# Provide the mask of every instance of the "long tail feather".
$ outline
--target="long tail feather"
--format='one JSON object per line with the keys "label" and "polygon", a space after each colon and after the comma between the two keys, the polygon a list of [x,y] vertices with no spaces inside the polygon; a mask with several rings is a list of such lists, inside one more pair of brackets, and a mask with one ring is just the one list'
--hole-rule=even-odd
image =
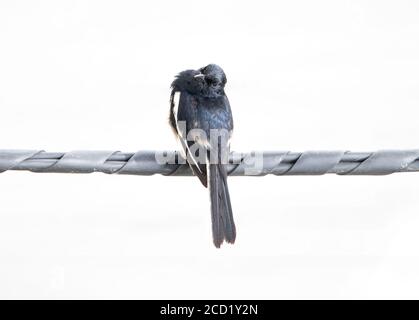
{"label": "long tail feather", "polygon": [[228,188],[227,181],[227,176],[225,168],[223,164],[208,164],[210,197],[211,203],[212,228],[214,245],[219,248],[223,242],[234,243],[236,236],[236,231]]}

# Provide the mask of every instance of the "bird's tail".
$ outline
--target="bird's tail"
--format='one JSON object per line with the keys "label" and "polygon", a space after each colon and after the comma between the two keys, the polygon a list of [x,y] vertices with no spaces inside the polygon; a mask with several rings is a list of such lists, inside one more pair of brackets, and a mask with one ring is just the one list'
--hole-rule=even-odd
{"label": "bird's tail", "polygon": [[236,230],[233,218],[233,214],[230,199],[227,182],[227,175],[225,166],[221,163],[215,164],[208,164],[210,198],[211,204],[212,227],[213,239],[214,245],[218,248],[220,247],[224,240],[229,243],[234,243],[236,236]]}

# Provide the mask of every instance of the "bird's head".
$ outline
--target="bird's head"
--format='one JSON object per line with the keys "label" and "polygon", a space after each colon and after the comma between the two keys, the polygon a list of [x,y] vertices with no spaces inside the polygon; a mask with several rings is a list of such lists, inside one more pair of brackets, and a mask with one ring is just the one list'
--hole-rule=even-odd
{"label": "bird's head", "polygon": [[200,80],[202,85],[202,91],[201,91],[204,96],[212,97],[216,97],[224,94],[224,88],[227,81],[226,76],[222,68],[215,64],[210,64],[204,67],[203,67],[198,70],[198,74],[193,77]]}
{"label": "bird's head", "polygon": [[172,87],[178,90],[185,90],[193,94],[199,94],[206,97],[216,97],[224,95],[224,87],[227,81],[225,74],[221,67],[214,64],[210,64],[197,70],[187,70],[180,73],[172,84]]}

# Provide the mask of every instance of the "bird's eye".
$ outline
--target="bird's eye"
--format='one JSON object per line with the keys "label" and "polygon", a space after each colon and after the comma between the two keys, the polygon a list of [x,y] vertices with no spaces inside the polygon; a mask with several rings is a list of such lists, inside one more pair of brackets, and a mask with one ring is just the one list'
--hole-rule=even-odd
{"label": "bird's eye", "polygon": [[207,84],[212,86],[215,87],[217,86],[218,82],[216,79],[212,78],[206,78],[206,80]]}

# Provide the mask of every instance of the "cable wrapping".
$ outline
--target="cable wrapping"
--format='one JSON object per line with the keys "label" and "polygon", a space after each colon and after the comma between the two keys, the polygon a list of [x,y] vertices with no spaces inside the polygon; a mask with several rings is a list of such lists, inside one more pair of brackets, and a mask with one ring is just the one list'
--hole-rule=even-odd
{"label": "cable wrapping", "polygon": [[[228,168],[229,176],[263,176],[268,174],[279,175],[320,175],[328,173],[343,175],[385,175],[398,172],[412,172],[419,171],[419,150],[383,150],[375,152],[323,151],[311,151],[296,153],[287,151],[269,152],[231,153]],[[176,151],[139,151],[135,153],[123,153],[119,151],[73,151],[65,153],[53,153],[40,150],[0,150],[0,173],[10,170],[24,170],[41,173],[84,173],[101,172],[109,174],[149,175],[156,174],[171,176],[190,176],[192,173],[181,154]]]}

